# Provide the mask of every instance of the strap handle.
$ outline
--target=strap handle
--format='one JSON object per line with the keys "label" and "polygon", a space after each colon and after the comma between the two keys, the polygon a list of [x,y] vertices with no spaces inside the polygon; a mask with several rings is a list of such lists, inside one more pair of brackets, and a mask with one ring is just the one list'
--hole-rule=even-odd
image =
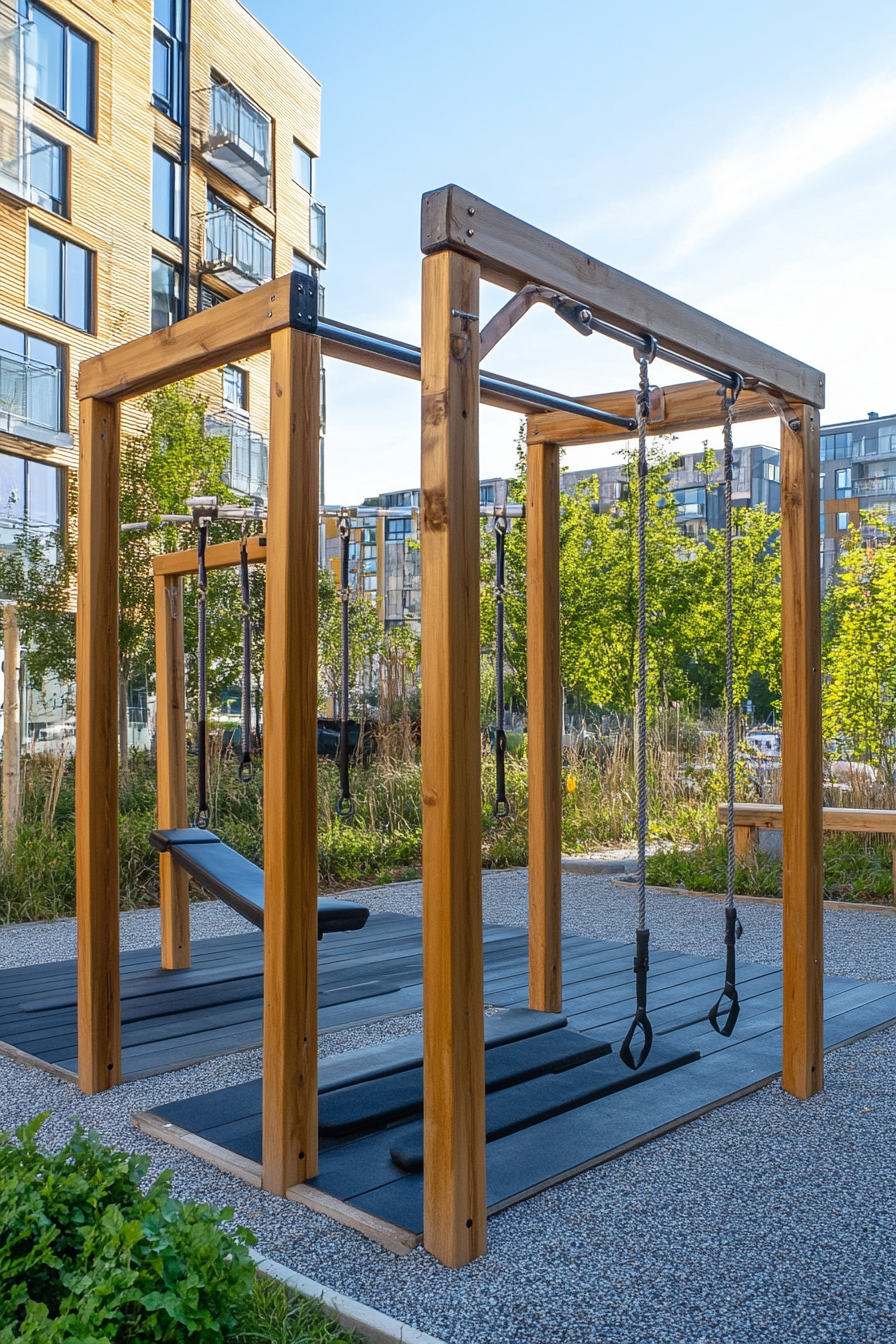
{"label": "strap handle", "polygon": [[[632,1022],[619,1050],[620,1058],[625,1065],[634,1071],[638,1070],[645,1062],[651,1050],[653,1039],[653,1030],[647,1014],[647,977],[649,969],[649,932],[646,928],[636,931],[636,951],[633,967],[636,979],[636,1011]],[[641,1048],[636,1060],[631,1049],[636,1031],[641,1031],[642,1039]]]}
{"label": "strap handle", "polygon": [[341,674],[340,697],[340,734],[338,752],[338,762],[340,782],[340,796],[336,806],[336,815],[343,821],[350,821],[355,816],[355,803],[351,796],[351,788],[349,762],[350,674],[349,579],[350,524],[347,517],[341,516],[339,522],[339,532],[341,544],[341,584],[340,589],[341,613]]}
{"label": "strap handle", "polygon": [[253,778],[254,770],[252,751],[251,701],[252,697],[252,631],[250,597],[250,583],[247,539],[244,535],[241,540],[240,557],[240,590],[242,614],[241,741],[241,755],[236,774],[240,782],[247,783]]}
{"label": "strap handle", "polygon": [[741,936],[742,930],[736,908],[732,906],[725,909],[726,920],[725,940],[726,948],[726,974],[724,987],[717,1001],[709,1011],[708,1019],[713,1029],[723,1037],[731,1037],[740,1013],[740,1007],[736,985],[736,941]]}
{"label": "strap handle", "polygon": [[206,564],[206,551],[208,532],[208,521],[200,518],[197,549],[197,623],[198,689],[197,744],[198,753],[197,806],[193,824],[202,830],[208,828],[210,821],[208,794],[208,778],[207,685],[207,605],[208,583]]}
{"label": "strap handle", "polygon": [[505,617],[504,604],[505,596],[506,544],[507,518],[499,514],[494,521],[495,545],[495,580],[494,585],[496,622],[495,655],[496,709],[495,756],[496,770],[496,794],[492,810],[496,819],[504,819],[510,816],[510,807],[506,794],[506,758],[507,744],[505,728],[504,648],[505,638]]}

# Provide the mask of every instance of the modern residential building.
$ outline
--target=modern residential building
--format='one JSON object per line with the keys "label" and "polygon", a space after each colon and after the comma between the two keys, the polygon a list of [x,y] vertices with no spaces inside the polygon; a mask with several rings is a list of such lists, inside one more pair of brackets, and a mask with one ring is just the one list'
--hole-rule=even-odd
{"label": "modern residential building", "polygon": [[889,524],[896,524],[896,414],[882,415],[872,412],[865,419],[821,427],[821,556],[822,578],[825,583],[831,578],[844,539],[850,526],[860,526],[867,540],[873,542],[880,532],[871,525],[861,521],[862,512],[880,510]]}
{"label": "modern residential building", "polygon": [[[724,504],[722,490],[707,488],[722,482],[722,453],[720,449],[716,453],[717,468],[707,476],[700,468],[703,453],[688,453],[678,458],[670,474],[669,486],[677,505],[677,521],[682,533],[695,540],[705,541],[709,530],[718,530],[723,526]],[[763,444],[733,449],[734,475],[732,495],[734,507],[755,507],[762,504],[770,512],[780,511],[780,472],[779,449]],[[628,480],[624,463],[616,463],[602,468],[562,473],[561,490],[571,494],[583,480],[597,479],[599,486],[599,506],[601,512],[610,512],[627,494]]]}
{"label": "modern residential building", "polygon": [[[320,142],[320,89],[317,82],[237,0],[0,0],[0,458],[0,539],[24,524],[51,528],[64,522],[68,474],[77,468],[76,372],[80,360],[292,270],[317,270],[326,260],[325,211],[314,195],[314,169]],[[231,483],[244,493],[265,494],[268,356],[257,356],[197,381],[209,401],[211,427],[231,439]],[[139,425],[139,409],[125,412]]]}

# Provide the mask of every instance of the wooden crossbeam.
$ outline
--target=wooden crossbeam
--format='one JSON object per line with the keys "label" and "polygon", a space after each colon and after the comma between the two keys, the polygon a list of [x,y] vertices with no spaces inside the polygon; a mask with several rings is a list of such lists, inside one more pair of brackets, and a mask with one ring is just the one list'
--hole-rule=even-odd
{"label": "wooden crossbeam", "polygon": [[648,333],[670,350],[725,372],[735,371],[746,377],[757,378],[785,395],[821,408],[824,404],[824,375],[817,370],[606,264],[513,216],[454,184],[423,195],[420,245],[425,255],[449,248],[463,252],[479,261],[483,279],[519,291],[527,283],[543,284],[587,305],[595,316],[638,336]]}
{"label": "wooden crossbeam", "polygon": [[[198,573],[198,554],[196,550],[183,550],[158,556],[153,559],[154,576],[181,577]],[[209,546],[206,551],[206,566],[208,570],[234,567],[240,564],[241,541],[233,541]],[[250,564],[264,562],[267,558],[267,536],[252,536],[247,539],[247,553]]]}
{"label": "wooden crossbeam", "polygon": [[[896,810],[823,807],[823,831],[880,834],[896,834]],[[736,803],[734,807],[735,826],[779,830],[783,828],[783,805],[777,804]],[[717,819],[723,824],[727,818],[728,803],[721,803],[717,805]]]}
{"label": "wooden crossbeam", "polygon": [[[712,427],[721,424],[723,417],[720,386],[713,382],[701,380],[667,386],[663,389],[665,405],[663,418],[649,421],[648,435],[665,435]],[[541,441],[567,446],[622,440],[633,437],[630,432],[611,425],[561,412],[549,412],[528,416],[528,439],[530,443]],[[626,416],[634,415],[636,392],[632,389],[576,398],[591,407]],[[743,422],[773,418],[776,413],[761,394],[745,389],[735,403],[733,420]]]}

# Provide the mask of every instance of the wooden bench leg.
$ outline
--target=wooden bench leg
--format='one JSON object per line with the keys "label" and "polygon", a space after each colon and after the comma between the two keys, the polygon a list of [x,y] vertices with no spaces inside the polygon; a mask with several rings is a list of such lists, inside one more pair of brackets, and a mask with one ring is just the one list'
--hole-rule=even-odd
{"label": "wooden bench leg", "polygon": [[734,846],[736,858],[743,862],[754,862],[758,849],[758,828],[754,826],[734,826]]}

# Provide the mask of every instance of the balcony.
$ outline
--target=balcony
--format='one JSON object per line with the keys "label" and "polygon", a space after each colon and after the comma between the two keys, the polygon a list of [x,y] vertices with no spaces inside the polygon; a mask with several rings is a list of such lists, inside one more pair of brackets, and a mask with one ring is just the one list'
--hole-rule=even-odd
{"label": "balcony", "polygon": [[233,85],[225,82],[215,82],[208,92],[208,132],[202,146],[203,157],[223,174],[264,205],[269,204],[271,172],[271,120]]}
{"label": "balcony", "polygon": [[62,369],[6,353],[0,353],[0,430],[50,446],[70,447],[72,443],[71,435],[62,430]]}
{"label": "balcony", "polygon": [[325,267],[327,258],[326,207],[319,201],[312,200],[310,204],[309,233],[309,250],[312,258],[316,264]]}
{"label": "balcony", "polygon": [[23,204],[33,204],[59,215],[65,214],[65,147],[47,139],[30,130],[25,132],[26,150],[15,158],[0,163],[0,191],[14,197]]}
{"label": "balcony", "polygon": [[231,208],[218,204],[205,214],[205,259],[199,269],[217,275],[239,292],[247,292],[273,277],[273,240],[270,234],[257,226],[249,219]]}
{"label": "balcony", "polygon": [[[887,496],[896,496],[896,476],[884,476],[880,477],[859,478],[854,482],[852,494],[865,498]],[[841,497],[838,491],[838,498]]]}
{"label": "balcony", "polygon": [[266,501],[268,496],[268,440],[252,428],[247,416],[223,410],[207,414],[205,420],[206,435],[226,438],[230,445],[229,464],[222,474],[225,482],[236,494]]}

